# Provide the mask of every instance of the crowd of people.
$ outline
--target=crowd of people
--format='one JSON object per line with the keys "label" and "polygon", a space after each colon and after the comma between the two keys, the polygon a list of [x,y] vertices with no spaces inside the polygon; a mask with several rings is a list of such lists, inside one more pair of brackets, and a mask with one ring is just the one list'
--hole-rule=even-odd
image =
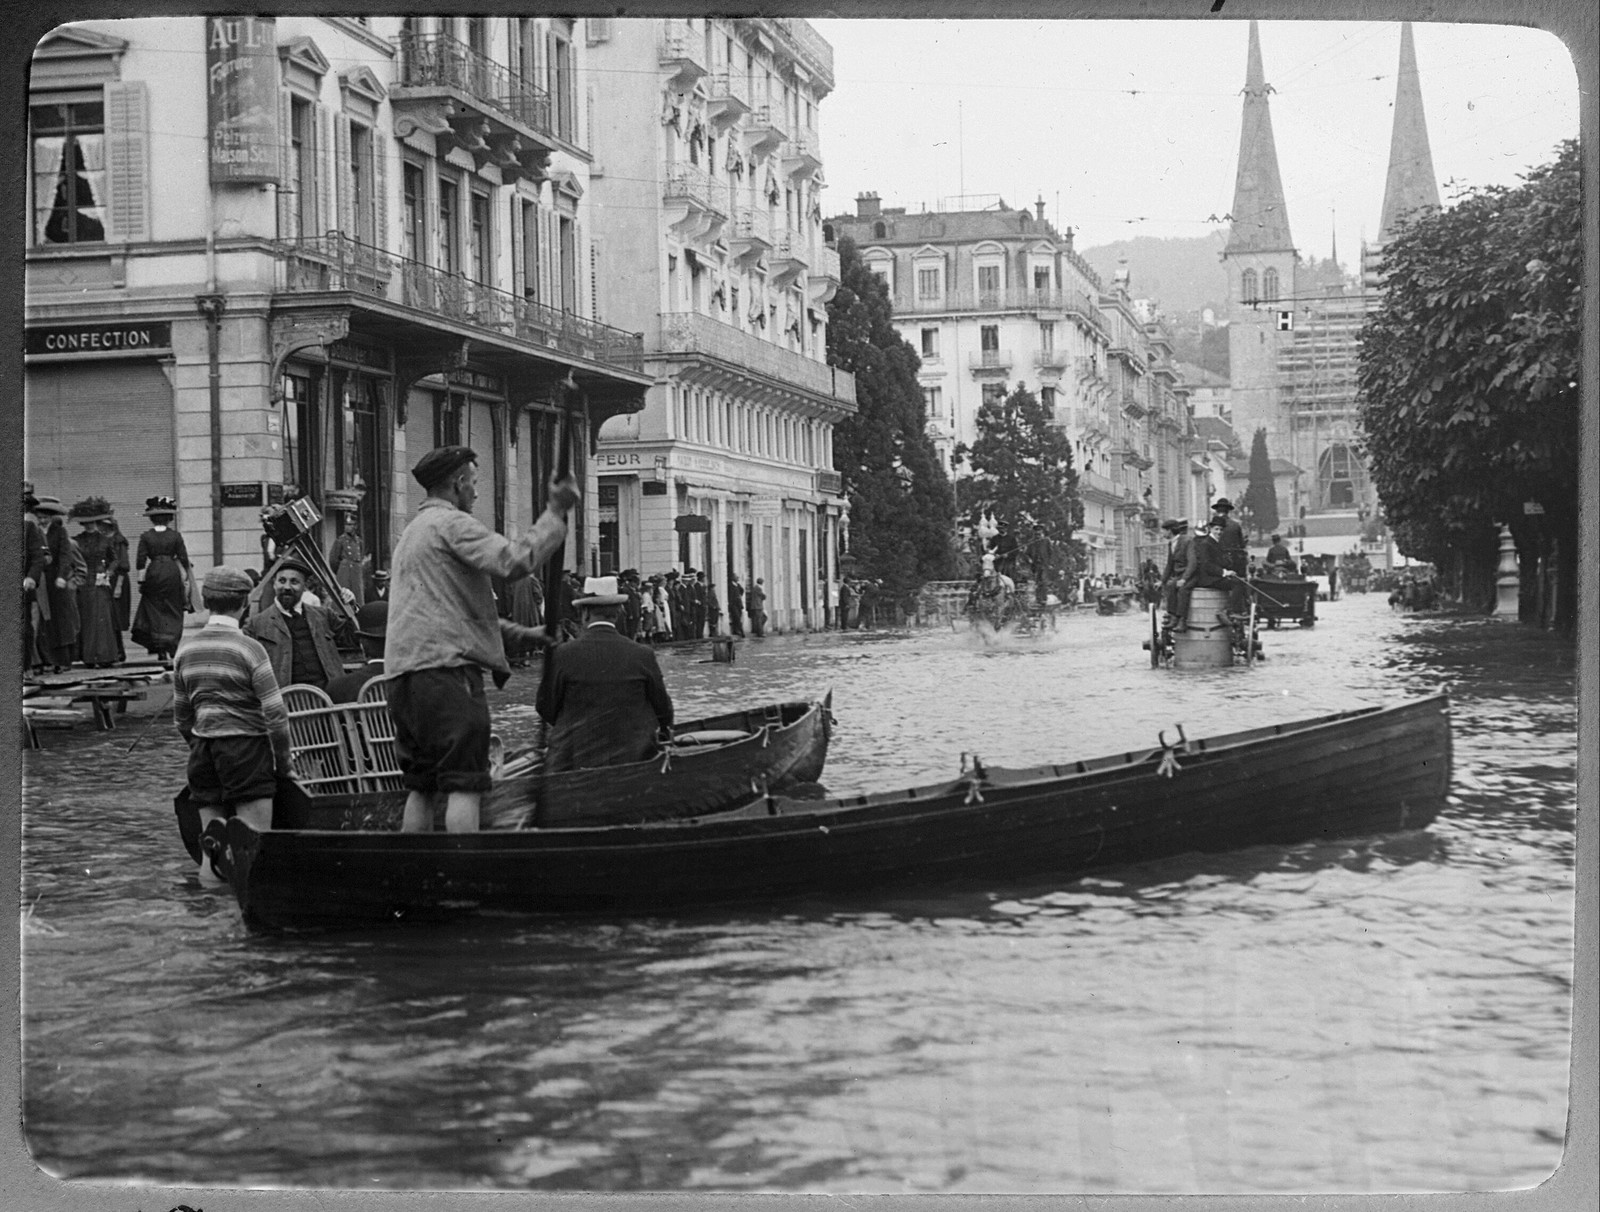
{"label": "crowd of people", "polygon": [[[185,615],[190,611],[193,592],[192,568],[181,536],[173,527],[177,505],[165,495],[148,497],[144,514],[149,523],[132,551],[112,508],[103,497],[89,496],[68,507],[56,496],[35,494],[33,485],[24,481],[22,493],[22,667],[26,676],[65,672],[76,664],[99,670],[127,662],[127,636],[161,662],[168,665],[183,634]],[[132,612],[133,584],[139,585],[139,610]]]}

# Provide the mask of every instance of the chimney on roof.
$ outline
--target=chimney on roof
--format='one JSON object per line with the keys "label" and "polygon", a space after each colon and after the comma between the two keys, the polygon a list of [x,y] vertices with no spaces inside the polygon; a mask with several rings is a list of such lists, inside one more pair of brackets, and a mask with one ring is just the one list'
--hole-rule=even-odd
{"label": "chimney on roof", "polygon": [[1074,250],[1074,230],[1070,227],[1065,229],[1062,235],[1066,248],[1066,251],[1071,254]]}
{"label": "chimney on roof", "polygon": [[1045,202],[1041,196],[1035,201],[1035,207],[1037,220],[1042,224],[1045,219]]}
{"label": "chimney on roof", "polygon": [[878,216],[880,212],[880,203],[879,196],[874,192],[867,192],[857,195],[856,201],[858,218],[866,218]]}

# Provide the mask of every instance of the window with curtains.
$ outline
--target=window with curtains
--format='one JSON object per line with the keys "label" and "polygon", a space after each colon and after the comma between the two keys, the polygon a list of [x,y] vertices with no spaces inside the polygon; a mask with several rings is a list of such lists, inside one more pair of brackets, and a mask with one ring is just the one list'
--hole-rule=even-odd
{"label": "window with curtains", "polygon": [[578,262],[576,226],[574,219],[562,216],[559,220],[560,292],[560,306],[563,311],[575,314],[578,309]]}
{"label": "window with curtains", "polygon": [[426,260],[425,178],[423,169],[418,165],[406,161],[402,170],[402,255],[408,260],[422,262]]}
{"label": "window with curtains", "polygon": [[520,251],[522,282],[522,295],[526,300],[538,301],[541,295],[540,279],[541,265],[541,213],[536,203],[526,199],[517,199],[515,204],[520,208]]}
{"label": "window with curtains", "polygon": [[33,242],[37,244],[68,244],[105,241],[108,215],[104,109],[103,100],[66,100],[30,105],[32,176]]}
{"label": "window with curtains", "polygon": [[474,190],[470,199],[470,268],[474,280],[481,284],[491,284],[493,280],[492,234],[490,228],[490,204],[488,195]]}
{"label": "window with curtains", "polygon": [[374,197],[375,145],[372,129],[353,122],[350,127],[349,150],[350,157],[349,176],[355,225],[354,238],[363,244],[376,245],[380,239],[375,229]]}
{"label": "window with curtains", "polygon": [[438,267],[448,273],[459,272],[460,223],[459,202],[459,188],[456,182],[440,177],[438,184],[439,194],[438,209],[440,254]]}
{"label": "window with curtains", "polygon": [[551,99],[553,128],[556,135],[569,143],[576,142],[576,85],[571,38],[571,21],[553,22],[549,37],[548,62],[548,89]]}
{"label": "window with curtains", "polygon": [[290,122],[287,191],[290,195],[296,236],[312,237],[317,234],[317,202],[318,176],[316,168],[316,108],[313,103],[297,96],[290,100]]}

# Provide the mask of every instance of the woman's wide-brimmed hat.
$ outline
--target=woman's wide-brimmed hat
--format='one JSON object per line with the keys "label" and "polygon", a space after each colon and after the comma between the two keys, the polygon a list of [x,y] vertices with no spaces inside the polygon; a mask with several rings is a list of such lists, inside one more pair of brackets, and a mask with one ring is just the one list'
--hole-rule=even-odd
{"label": "woman's wide-brimmed hat", "polygon": [[37,513],[55,516],[64,516],[67,512],[66,508],[56,496],[39,496],[33,510]]}
{"label": "woman's wide-brimmed hat", "polygon": [[111,507],[103,497],[90,496],[74,504],[69,512],[72,519],[85,524],[110,520],[114,514]]}
{"label": "woman's wide-brimmed hat", "polygon": [[158,494],[147,498],[144,513],[148,517],[176,515],[177,510],[176,501],[172,497]]}
{"label": "woman's wide-brimmed hat", "polygon": [[572,604],[579,607],[617,605],[625,604],[628,598],[625,594],[618,592],[618,578],[615,576],[585,578],[583,589],[584,596],[574,599]]}

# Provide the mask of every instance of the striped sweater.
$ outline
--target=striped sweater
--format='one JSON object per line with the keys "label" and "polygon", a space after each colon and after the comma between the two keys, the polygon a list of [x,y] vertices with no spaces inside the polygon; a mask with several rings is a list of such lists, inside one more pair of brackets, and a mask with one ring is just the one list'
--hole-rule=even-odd
{"label": "striped sweater", "polygon": [[289,750],[288,715],[267,654],[260,642],[240,632],[237,621],[227,616],[213,615],[206,626],[180,646],[174,662],[174,715],[176,724],[185,739],[249,735],[271,736],[276,750],[286,758]]}

